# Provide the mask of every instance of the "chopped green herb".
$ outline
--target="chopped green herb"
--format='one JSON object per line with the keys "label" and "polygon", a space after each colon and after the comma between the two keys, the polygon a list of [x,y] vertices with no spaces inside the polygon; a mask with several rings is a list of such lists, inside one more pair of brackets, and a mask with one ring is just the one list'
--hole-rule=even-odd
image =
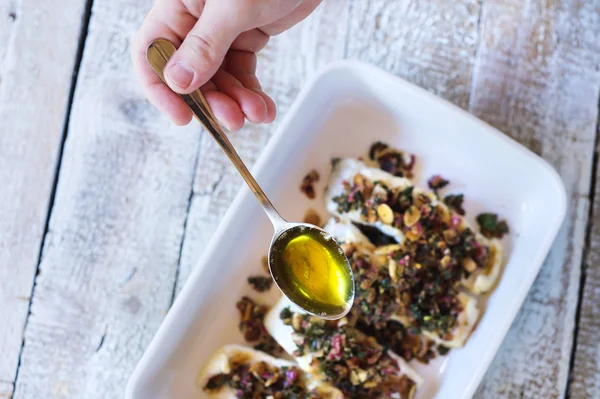
{"label": "chopped green herb", "polygon": [[444,202],[451,208],[459,214],[459,215],[464,216],[466,212],[463,208],[464,196],[463,194],[459,194],[455,195],[448,195],[444,198]]}
{"label": "chopped green herb", "polygon": [[379,168],[389,173],[399,177],[404,177],[411,178],[413,175],[412,171],[414,167],[416,160],[415,156],[411,154],[409,155],[393,148],[382,142],[375,142],[371,147],[369,151],[369,158],[378,163]]}
{"label": "chopped green herb", "polygon": [[287,307],[283,309],[282,310],[280,313],[280,319],[283,320],[289,319],[292,317],[292,313],[289,307]]}
{"label": "chopped green herb", "polygon": [[247,280],[250,285],[257,291],[262,293],[267,291],[271,288],[273,281],[271,277],[259,276],[252,276],[247,278]]}
{"label": "chopped green herb", "polygon": [[490,213],[483,213],[477,216],[477,221],[480,227],[481,232],[485,237],[490,238],[501,238],[509,232],[509,227],[505,220],[498,220],[498,215]]}
{"label": "chopped green herb", "polygon": [[428,182],[428,186],[436,193],[436,196],[438,194],[438,190],[443,188],[447,186],[449,183],[449,181],[443,178],[439,175],[435,175],[430,178]]}

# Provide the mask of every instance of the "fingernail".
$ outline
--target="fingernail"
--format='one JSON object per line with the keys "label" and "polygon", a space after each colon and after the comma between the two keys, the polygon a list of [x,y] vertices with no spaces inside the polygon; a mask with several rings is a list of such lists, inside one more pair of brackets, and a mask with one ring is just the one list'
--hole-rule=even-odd
{"label": "fingernail", "polygon": [[176,62],[168,66],[166,73],[169,80],[179,86],[183,88],[187,88],[191,83],[195,75],[194,71],[186,66],[181,62]]}

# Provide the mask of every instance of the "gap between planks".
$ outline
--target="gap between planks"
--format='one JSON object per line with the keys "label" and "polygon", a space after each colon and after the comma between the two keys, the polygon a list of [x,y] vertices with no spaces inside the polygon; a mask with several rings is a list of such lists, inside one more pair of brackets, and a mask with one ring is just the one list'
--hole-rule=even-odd
{"label": "gap between planks", "polygon": [[578,346],[580,321],[582,313],[582,308],[584,300],[584,296],[587,277],[588,261],[588,257],[590,253],[593,235],[593,229],[595,213],[595,209],[594,205],[596,197],[596,191],[598,174],[597,172],[599,157],[600,131],[600,90],[598,96],[598,119],[596,125],[590,187],[588,196],[589,202],[589,209],[586,229],[584,246],[580,269],[581,273],[579,285],[578,299],[575,320],[575,326],[573,332],[573,341],[568,373],[566,398],[571,398],[573,393],[571,392],[573,375],[576,361],[576,357]]}
{"label": "gap between planks", "polygon": [[57,161],[55,167],[51,191],[49,200],[47,213],[37,259],[36,270],[32,284],[28,310],[23,331],[23,339],[21,345],[14,382],[12,388],[12,393],[10,397],[14,396],[18,381],[23,349],[25,344],[25,331],[27,330],[36,283],[37,277],[39,273],[45,240],[49,229],[49,223],[53,208],[56,192],[64,147],[68,132],[69,123],[79,69],[80,68],[88,32],[92,11],[93,0],[87,0],[85,7],[81,24],[81,34],[79,40],[75,57],[75,61],[69,91],[62,135],[58,150]]}
{"label": "gap between planks", "polygon": [[[192,176],[192,180],[190,186],[190,193],[188,198],[187,209],[186,209],[182,236],[179,251],[179,257],[176,268],[175,273],[175,278],[173,283],[171,300],[170,301],[169,309],[171,308],[176,298],[177,292],[177,280],[178,282],[182,263],[182,256],[184,249],[184,244],[186,236],[187,230],[188,222],[190,218],[190,212],[194,196],[194,182],[196,177],[198,164],[200,155],[200,149],[202,144],[202,140],[198,140],[195,159],[194,161],[193,168],[194,171]],[[201,134],[206,135],[207,133],[204,129]],[[195,119],[191,121],[194,123]]]}

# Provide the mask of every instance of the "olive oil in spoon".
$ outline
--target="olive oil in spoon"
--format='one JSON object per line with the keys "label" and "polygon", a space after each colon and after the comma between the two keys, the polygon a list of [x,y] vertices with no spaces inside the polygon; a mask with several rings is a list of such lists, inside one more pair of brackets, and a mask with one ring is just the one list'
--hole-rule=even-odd
{"label": "olive oil in spoon", "polygon": [[[290,300],[308,313],[326,319],[339,319],[348,313],[352,305],[355,293],[353,272],[344,253],[333,237],[319,227],[304,223],[290,223],[282,218],[247,168],[220,127],[200,90],[186,95],[178,94],[187,104],[196,118],[214,138],[235,166],[258,200],[274,226],[274,232],[269,251],[269,267],[271,275],[279,288]],[[175,50],[173,44],[164,39],[159,39],[150,44],[147,53],[147,60],[164,83],[163,71]]]}

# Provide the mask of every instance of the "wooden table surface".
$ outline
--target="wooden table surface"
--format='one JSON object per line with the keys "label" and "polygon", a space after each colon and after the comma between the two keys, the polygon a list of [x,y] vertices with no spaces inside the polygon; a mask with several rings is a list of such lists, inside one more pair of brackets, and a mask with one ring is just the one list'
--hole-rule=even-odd
{"label": "wooden table surface", "polygon": [[[128,59],[131,39],[151,4],[150,0],[0,0],[0,397],[29,398],[120,398],[132,371],[243,182],[217,146],[196,124],[176,129],[146,102]],[[600,398],[600,186],[596,186],[600,81],[600,0],[326,0],[307,21],[274,39],[259,57],[260,77],[284,115],[307,77],[330,61],[345,58],[367,61],[423,87],[460,106],[519,141],[549,161],[563,177],[570,198],[566,221],[535,283],[477,393],[477,398]],[[252,165],[276,128],[277,122],[270,126],[249,126],[231,138],[244,159]]]}

